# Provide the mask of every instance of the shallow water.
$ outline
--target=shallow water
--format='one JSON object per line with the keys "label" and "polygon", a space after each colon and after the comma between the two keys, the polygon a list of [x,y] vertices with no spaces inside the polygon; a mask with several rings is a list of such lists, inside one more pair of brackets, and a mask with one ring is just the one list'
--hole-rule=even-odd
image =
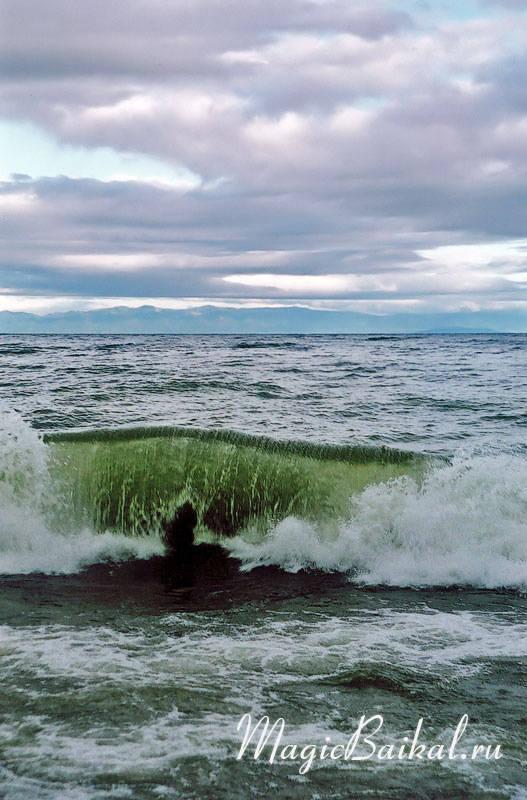
{"label": "shallow water", "polygon": [[[525,798],[527,746],[527,524],[527,461],[525,457],[526,336],[335,337],[0,337],[0,378],[4,400],[0,438],[0,667],[2,671],[0,717],[0,780],[7,798],[221,798],[276,795],[285,798]],[[318,760],[302,775],[300,760],[269,763],[267,750],[255,761],[252,747],[237,761],[242,735],[235,726],[246,713],[285,719],[284,744],[345,744],[363,714],[385,717],[379,745],[410,738],[422,717],[422,742],[448,744],[462,714],[470,718],[458,752],[480,745],[501,745],[503,757],[418,762]],[[198,539],[219,542],[242,564],[224,575],[198,573],[181,585],[168,584],[151,565],[162,551],[160,524],[185,499],[191,499],[199,513]]]}

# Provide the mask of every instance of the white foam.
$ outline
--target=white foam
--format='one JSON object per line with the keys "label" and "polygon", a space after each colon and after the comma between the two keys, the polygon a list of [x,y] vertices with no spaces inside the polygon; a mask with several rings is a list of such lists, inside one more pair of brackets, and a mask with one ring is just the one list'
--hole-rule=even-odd
{"label": "white foam", "polygon": [[85,527],[77,529],[71,527],[71,520],[65,525],[67,518],[52,485],[48,467],[49,449],[34,430],[16,412],[0,413],[0,574],[18,574],[35,572],[56,573],[74,573],[87,564],[109,559],[120,560],[133,556],[146,556],[162,551],[161,542],[154,537],[142,539],[107,532],[100,535]]}
{"label": "white foam", "polygon": [[[197,755],[207,759],[210,770],[215,764],[233,758],[240,741],[236,726],[243,713],[250,712],[255,720],[269,712],[269,701],[285,685],[347,674],[357,666],[394,664],[417,676],[425,674],[447,693],[457,679],[480,672],[491,660],[527,656],[527,625],[512,612],[502,613],[424,611],[409,613],[388,609],[353,609],[344,616],[307,615],[303,620],[276,612],[261,616],[252,623],[241,623],[238,611],[165,614],[155,618],[155,624],[120,629],[93,625],[77,628],[61,624],[34,626],[0,626],[0,665],[4,673],[6,697],[24,691],[27,715],[10,717],[8,703],[5,726],[0,726],[0,741],[11,762],[24,767],[10,777],[13,797],[22,799],[24,788],[30,789],[23,775],[29,764],[36,785],[77,784],[87,775],[113,776],[116,782],[134,780],[137,775],[161,782],[177,762]],[[89,698],[107,698],[107,703],[127,697],[142,711],[148,705],[150,688],[169,705],[133,720],[93,716],[88,730],[79,730],[77,716],[50,713],[37,718],[34,708],[42,708],[42,693],[47,694],[47,702],[60,703],[64,696],[79,697],[81,710]],[[336,726],[331,705],[315,722],[287,723],[288,739],[294,742],[323,742],[326,734],[335,742],[354,726],[352,718],[345,727]],[[473,728],[474,741],[486,741],[497,732],[487,728]],[[114,797],[110,792],[87,786],[84,798]],[[27,790],[26,797],[48,797],[44,791]],[[186,696],[185,706],[178,708],[179,692]],[[194,696],[195,708],[189,713],[189,697]]]}
{"label": "white foam", "polygon": [[[337,673],[365,663],[386,663],[404,665],[407,669],[445,676],[445,667],[450,678],[475,674],[485,661],[504,658],[520,659],[527,656],[527,624],[513,613],[423,611],[401,612],[388,609],[372,610],[351,609],[345,616],[314,615],[309,621],[277,619],[274,615],[255,624],[241,625],[236,613],[218,615],[214,612],[196,612],[190,620],[183,614],[166,616],[158,620],[154,630],[116,630],[105,625],[78,629],[58,624],[26,627],[0,626],[0,658],[4,667],[14,676],[21,669],[33,671],[41,677],[67,678],[83,683],[91,681],[100,687],[107,683],[134,687],[172,683],[204,693],[220,685],[234,697],[245,699],[250,686],[253,698],[266,685]],[[163,631],[161,648],[159,630]]]}
{"label": "white foam", "polygon": [[337,538],[328,538],[320,527],[295,518],[287,518],[270,531],[264,542],[255,545],[239,537],[230,544],[231,554],[243,560],[246,570],[261,565],[275,564],[294,572],[304,568],[349,572],[361,583],[405,586],[470,585],[486,588],[507,587],[527,590],[527,460],[517,456],[500,455],[456,459],[451,465],[434,467],[420,484],[410,477],[404,477],[368,487],[361,493],[352,497],[349,520],[341,523]]}
{"label": "white foam", "polygon": [[[344,674],[362,664],[399,664],[419,675],[426,673],[447,691],[450,680],[477,673],[491,659],[527,655],[526,625],[511,619],[505,627],[501,614],[428,611],[411,613],[383,609],[375,611],[358,609],[343,617],[317,616],[311,620],[283,619],[275,615],[241,627],[236,611],[220,615],[208,612],[166,615],[152,628],[117,630],[102,625],[77,629],[64,625],[0,627],[0,661],[6,677],[6,692],[23,690],[28,700],[40,700],[44,685],[56,696],[51,680],[82,688],[82,697],[107,692],[110,698],[119,688],[143,703],[151,686],[177,701],[177,690],[196,693],[196,713],[174,708],[130,724],[94,719],[91,730],[78,733],[76,719],[33,718],[30,703],[23,723],[32,733],[21,745],[19,725],[0,729],[0,741],[10,754],[32,765],[33,774],[46,781],[57,780],[76,782],[88,769],[94,774],[113,773],[128,780],[133,771],[157,779],[179,759],[201,755],[213,762],[225,759],[239,740],[235,727],[242,713],[250,711],[255,720],[267,712],[270,693],[286,683]],[[293,741],[323,741],[326,733],[339,740],[330,712],[313,724],[287,725]]]}

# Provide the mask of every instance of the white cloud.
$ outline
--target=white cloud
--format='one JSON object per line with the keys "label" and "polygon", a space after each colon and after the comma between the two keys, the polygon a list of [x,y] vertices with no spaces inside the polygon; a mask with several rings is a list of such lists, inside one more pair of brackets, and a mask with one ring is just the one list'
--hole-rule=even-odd
{"label": "white cloud", "polygon": [[282,292],[289,297],[317,295],[321,297],[331,295],[368,293],[429,295],[498,289],[500,276],[490,271],[472,271],[464,270],[440,271],[404,270],[380,273],[356,275],[342,274],[307,275],[257,273],[225,276],[223,280],[228,283],[237,284],[254,288],[273,289]]}
{"label": "white cloud", "polygon": [[343,291],[353,291],[357,285],[354,276],[338,275],[296,275],[259,273],[253,274],[227,275],[222,279],[226,282],[252,287],[277,289],[292,294],[314,293],[323,295]]}
{"label": "white cloud", "polygon": [[443,246],[431,249],[416,250],[418,254],[432,263],[439,268],[444,267],[456,270],[462,270],[475,267],[494,266],[497,271],[488,274],[500,274],[505,271],[516,268],[520,265],[527,263],[527,239],[516,239],[507,241],[492,242]]}
{"label": "white cloud", "polygon": [[55,257],[52,262],[59,266],[87,269],[110,271],[119,271],[140,270],[162,265],[164,262],[164,258],[153,254],[131,253],[86,253],[82,254],[66,254]]}
{"label": "white cloud", "polygon": [[30,191],[23,191],[21,192],[16,192],[0,194],[0,213],[12,213],[25,212],[33,209],[37,201],[37,197],[35,193]]}

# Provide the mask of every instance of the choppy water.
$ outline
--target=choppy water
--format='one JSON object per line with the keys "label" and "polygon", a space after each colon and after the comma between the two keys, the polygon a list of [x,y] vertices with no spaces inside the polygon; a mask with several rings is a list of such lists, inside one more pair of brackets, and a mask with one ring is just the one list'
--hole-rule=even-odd
{"label": "choppy water", "polygon": [[527,335],[429,336],[51,336],[0,336],[1,393],[39,429],[54,429],[141,425],[181,425],[213,429],[233,429],[243,432],[326,443],[361,441],[449,455],[462,445],[525,446],[527,378],[526,361]]}
{"label": "choppy water", "polygon": [[[158,336],[0,336],[0,693],[0,785],[8,798],[226,798],[235,797],[524,798],[527,781],[527,562],[526,335],[474,336]],[[420,717],[424,719],[423,741],[446,744],[463,713],[470,718],[463,745],[501,745],[505,756],[497,761],[461,759],[424,763],[319,761],[303,776],[298,762],[268,763],[264,757],[235,759],[242,739],[235,726],[245,713],[286,719],[285,743],[344,743],[363,714],[385,716],[382,744],[411,736]],[[188,499],[199,512],[198,539],[217,542],[241,563],[241,572],[197,572],[182,586],[167,585],[147,559],[163,552],[159,525]]]}

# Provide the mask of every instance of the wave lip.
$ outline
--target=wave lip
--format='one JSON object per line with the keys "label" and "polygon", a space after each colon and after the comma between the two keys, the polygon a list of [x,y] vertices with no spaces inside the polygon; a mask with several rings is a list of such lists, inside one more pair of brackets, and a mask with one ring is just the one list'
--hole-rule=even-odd
{"label": "wave lip", "polygon": [[421,454],[389,447],[358,444],[320,444],[292,439],[283,440],[225,429],[207,429],[178,426],[138,426],[140,427],[99,428],[59,431],[44,434],[43,439],[44,443],[65,442],[94,442],[109,443],[156,439],[197,439],[204,442],[223,442],[240,447],[253,447],[263,452],[274,452],[286,455],[298,455],[321,460],[332,460],[350,463],[410,463],[424,458]]}

